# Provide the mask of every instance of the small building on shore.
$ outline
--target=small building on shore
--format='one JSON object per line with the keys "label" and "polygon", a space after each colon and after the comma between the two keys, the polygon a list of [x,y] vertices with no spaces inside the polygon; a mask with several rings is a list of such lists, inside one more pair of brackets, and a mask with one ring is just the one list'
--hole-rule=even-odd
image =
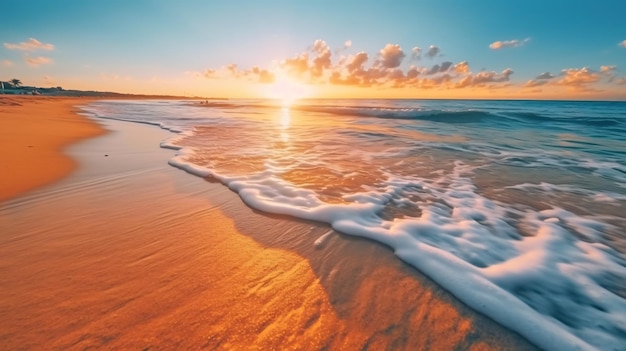
{"label": "small building on shore", "polygon": [[42,95],[36,87],[26,86],[16,86],[10,82],[4,81],[0,81],[0,94],[23,95]]}

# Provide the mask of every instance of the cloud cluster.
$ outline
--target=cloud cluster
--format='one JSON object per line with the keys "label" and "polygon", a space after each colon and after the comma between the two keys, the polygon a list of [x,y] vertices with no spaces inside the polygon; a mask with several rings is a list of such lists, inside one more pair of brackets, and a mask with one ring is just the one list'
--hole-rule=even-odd
{"label": "cloud cluster", "polygon": [[530,38],[527,38],[522,40],[514,39],[515,40],[496,41],[490,44],[489,47],[493,50],[497,50],[505,48],[519,47],[525,45],[529,40],[530,42]]}
{"label": "cloud cluster", "polygon": [[47,43],[43,43],[38,40],[34,38],[29,38],[29,40],[27,41],[15,44],[13,43],[4,43],[4,47],[10,50],[29,51],[39,51],[37,50],[45,51],[49,51],[54,50],[54,45]]}
{"label": "cloud cluster", "polygon": [[499,73],[492,71],[482,71],[476,74],[470,74],[466,76],[458,82],[455,86],[455,88],[463,88],[473,86],[487,86],[488,83],[495,83],[508,82],[512,74],[514,73],[512,69],[508,68]]}
{"label": "cloud cluster", "polygon": [[44,43],[34,38],[29,38],[27,41],[18,43],[3,43],[4,47],[9,50],[15,50],[24,52],[24,62],[32,67],[36,67],[45,64],[49,64],[53,62],[51,58],[42,56],[32,57],[31,58],[30,53],[37,51],[51,51],[55,48],[53,44],[48,43]]}
{"label": "cloud cluster", "polygon": [[[500,70],[473,70],[467,61],[454,62],[450,60],[436,61],[442,56],[440,47],[431,44],[426,50],[415,45],[408,53],[397,43],[388,43],[373,54],[362,51],[345,52],[352,47],[352,42],[348,40],[339,48],[333,51],[326,41],[316,40],[307,50],[275,62],[274,68],[254,68],[241,70],[234,64],[217,69],[209,69],[203,72],[194,72],[192,76],[216,79],[232,77],[260,83],[273,83],[280,77],[286,77],[304,84],[320,84],[359,87],[437,89],[465,89],[469,88],[494,89],[505,87],[533,88],[538,92],[540,86],[563,87],[585,91],[591,90],[592,85],[599,82],[614,84],[626,84],[626,79],[616,76],[617,67],[609,65],[601,66],[597,71],[586,67],[564,69],[556,74],[544,72],[523,84],[512,82],[514,71],[511,67]],[[504,41],[492,43],[492,50],[523,45],[530,39]],[[430,64],[425,66],[423,58],[436,60]]]}
{"label": "cloud cluster", "polygon": [[619,85],[625,78],[618,78],[615,74],[617,67],[613,65],[602,65],[599,70],[595,70],[588,67],[576,68],[570,68],[564,69],[556,75],[546,72],[542,73],[535,78],[526,82],[523,87],[530,88],[541,86],[560,86],[582,91],[591,90],[591,85],[601,82],[611,83]]}
{"label": "cloud cluster", "polygon": [[[303,83],[312,84],[325,84],[364,87],[389,87],[393,88],[414,87],[427,89],[439,87],[448,88],[460,88],[474,86],[484,86],[508,81],[513,71],[509,69],[502,72],[485,72],[472,73],[467,61],[458,62],[444,61],[427,66],[407,65],[407,54],[399,44],[388,43],[373,56],[363,51],[345,55],[333,56],[333,51],[324,40],[316,40],[307,50],[277,62],[276,67],[272,70],[256,67],[246,70],[241,70],[234,63],[219,69],[208,69],[203,72],[186,72],[193,77],[216,79],[227,77],[239,78],[261,83],[271,83],[275,81],[278,74],[287,76]],[[416,61],[422,58],[435,59],[441,55],[441,49],[435,45],[431,45],[424,51],[419,47],[413,47],[410,52],[410,61]],[[353,42],[347,40],[341,49],[335,50],[336,54],[351,47]]]}

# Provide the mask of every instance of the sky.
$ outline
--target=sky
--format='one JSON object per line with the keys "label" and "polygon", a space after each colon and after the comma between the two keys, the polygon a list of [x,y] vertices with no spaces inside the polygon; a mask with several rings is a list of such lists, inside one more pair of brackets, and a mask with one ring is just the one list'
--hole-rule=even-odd
{"label": "sky", "polygon": [[412,98],[432,98],[626,100],[626,1],[536,0],[518,1],[488,0],[335,1],[153,0],[118,0],[98,1],[59,0],[55,1],[7,1],[2,4],[3,19],[0,26],[0,80],[20,79],[24,85],[143,94],[163,94],[212,97],[297,99],[301,97]]}

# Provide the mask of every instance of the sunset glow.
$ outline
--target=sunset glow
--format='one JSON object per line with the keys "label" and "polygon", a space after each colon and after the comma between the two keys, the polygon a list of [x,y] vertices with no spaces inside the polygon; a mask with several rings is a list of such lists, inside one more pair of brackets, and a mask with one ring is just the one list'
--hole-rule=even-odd
{"label": "sunset glow", "polygon": [[288,78],[282,77],[270,85],[264,87],[265,97],[276,100],[280,100],[283,106],[289,106],[297,100],[303,98],[310,97],[310,89],[305,85],[294,81]]}
{"label": "sunset glow", "polygon": [[[271,98],[290,103],[302,97],[337,98],[560,99],[623,100],[626,96],[626,25],[620,15],[626,11],[626,4],[612,1],[609,12],[602,7],[572,6],[566,1],[525,1],[522,7],[499,1],[490,1],[464,6],[448,1],[404,1],[398,6],[390,6],[382,2],[278,1],[261,4],[252,1],[213,3],[189,0],[181,4],[164,1],[144,1],[101,3],[67,0],[63,8],[49,2],[39,3],[36,12],[25,3],[15,1],[4,4],[3,12],[7,13],[0,50],[0,66],[4,80],[18,78],[27,85],[133,93],[238,98]],[[116,25],[103,33],[100,27],[110,23]]]}
{"label": "sunset glow", "polygon": [[0,272],[0,350],[623,350],[626,338],[626,0],[477,0],[314,0],[179,0],[36,1],[4,0],[0,46]]}

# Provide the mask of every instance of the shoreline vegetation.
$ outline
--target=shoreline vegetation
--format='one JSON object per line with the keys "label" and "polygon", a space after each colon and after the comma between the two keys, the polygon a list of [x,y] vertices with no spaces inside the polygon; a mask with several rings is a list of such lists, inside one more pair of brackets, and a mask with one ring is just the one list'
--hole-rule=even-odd
{"label": "shoreline vegetation", "polygon": [[[93,121],[76,114],[76,106],[88,103],[92,98],[0,95],[0,144],[3,172],[8,172],[0,196],[0,314],[0,343],[10,349],[82,349],[91,347],[113,349],[239,349],[248,348],[271,349],[409,349],[526,350],[535,348],[524,339],[465,306],[429,279],[397,259],[388,248],[369,241],[333,232],[321,224],[262,214],[245,206],[241,200],[224,186],[188,175],[166,164],[173,152],[158,148],[158,142],[169,134],[157,128],[118,121]],[[325,244],[320,248],[312,243],[323,235]],[[134,152],[123,152],[131,144]]]}

